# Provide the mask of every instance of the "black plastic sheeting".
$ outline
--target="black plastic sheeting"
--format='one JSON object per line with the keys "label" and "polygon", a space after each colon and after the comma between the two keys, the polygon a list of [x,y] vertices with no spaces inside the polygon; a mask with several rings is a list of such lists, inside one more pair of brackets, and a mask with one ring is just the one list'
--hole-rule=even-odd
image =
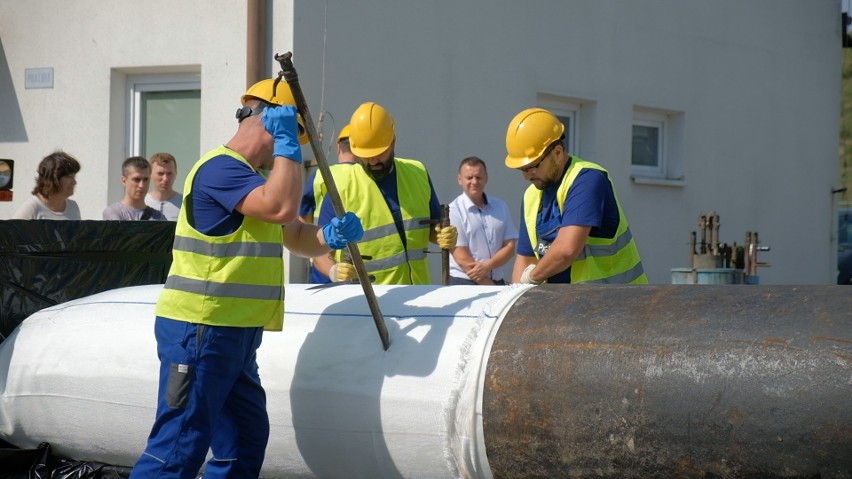
{"label": "black plastic sheeting", "polygon": [[172,260],[171,251],[174,239],[175,223],[170,221],[104,221],[2,220],[0,224],[0,342],[4,339],[29,315],[46,307],[112,289],[130,286],[164,283]]}
{"label": "black plastic sheeting", "polygon": [[43,442],[35,449],[16,449],[10,444],[0,441],[0,479],[127,479],[132,469],[123,467],[83,461],[75,461],[60,457],[53,454],[49,443]]}

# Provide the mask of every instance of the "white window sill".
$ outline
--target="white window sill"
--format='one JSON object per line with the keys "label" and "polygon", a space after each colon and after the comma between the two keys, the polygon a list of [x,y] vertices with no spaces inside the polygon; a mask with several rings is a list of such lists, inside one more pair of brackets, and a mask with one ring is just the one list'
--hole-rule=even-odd
{"label": "white window sill", "polygon": [[646,176],[631,175],[631,180],[636,184],[657,186],[678,187],[685,187],[686,185],[685,177],[675,178],[650,177]]}

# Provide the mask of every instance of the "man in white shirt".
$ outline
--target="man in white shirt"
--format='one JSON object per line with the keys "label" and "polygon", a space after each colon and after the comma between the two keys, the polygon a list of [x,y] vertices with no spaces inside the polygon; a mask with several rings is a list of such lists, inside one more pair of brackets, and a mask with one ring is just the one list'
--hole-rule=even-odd
{"label": "man in white shirt", "polygon": [[169,221],[177,221],[182,203],[182,194],[173,189],[173,185],[176,179],[177,171],[176,160],[172,154],[160,152],[151,156],[149,160],[151,167],[151,178],[154,185],[155,189],[147,194],[145,198],[145,203],[149,206],[161,212]]}
{"label": "man in white shirt", "polygon": [[515,245],[518,233],[506,203],[500,199],[493,196],[486,196],[485,189],[488,180],[486,164],[479,157],[469,157],[462,160],[459,167],[458,182],[463,191],[450,205],[450,223],[458,228],[458,239],[450,259],[450,284],[482,285],[503,284],[510,278],[511,268],[504,267],[515,254]]}

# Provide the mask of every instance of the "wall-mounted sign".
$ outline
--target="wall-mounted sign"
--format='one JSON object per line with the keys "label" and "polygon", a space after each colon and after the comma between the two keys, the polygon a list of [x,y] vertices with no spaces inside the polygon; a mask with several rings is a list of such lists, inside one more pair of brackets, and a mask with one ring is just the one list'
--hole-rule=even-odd
{"label": "wall-mounted sign", "polygon": [[54,84],[54,72],[52,67],[46,68],[29,68],[25,69],[25,89],[53,88]]}
{"label": "wall-mounted sign", "polygon": [[0,202],[9,202],[13,200],[13,193],[11,190],[13,186],[14,160],[0,159]]}
{"label": "wall-mounted sign", "polygon": [[13,183],[14,161],[9,159],[0,159],[0,190],[11,190],[13,187]]}

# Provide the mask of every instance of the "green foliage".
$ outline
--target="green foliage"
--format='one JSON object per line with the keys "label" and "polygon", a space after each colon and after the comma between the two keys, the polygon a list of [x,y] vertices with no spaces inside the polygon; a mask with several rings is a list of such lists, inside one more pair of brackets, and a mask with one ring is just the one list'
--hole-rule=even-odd
{"label": "green foliage", "polygon": [[842,204],[852,202],[852,49],[843,49],[842,81],[841,114],[839,156],[840,176],[838,184],[841,188],[846,187],[847,189],[845,193],[841,193],[839,199]]}

